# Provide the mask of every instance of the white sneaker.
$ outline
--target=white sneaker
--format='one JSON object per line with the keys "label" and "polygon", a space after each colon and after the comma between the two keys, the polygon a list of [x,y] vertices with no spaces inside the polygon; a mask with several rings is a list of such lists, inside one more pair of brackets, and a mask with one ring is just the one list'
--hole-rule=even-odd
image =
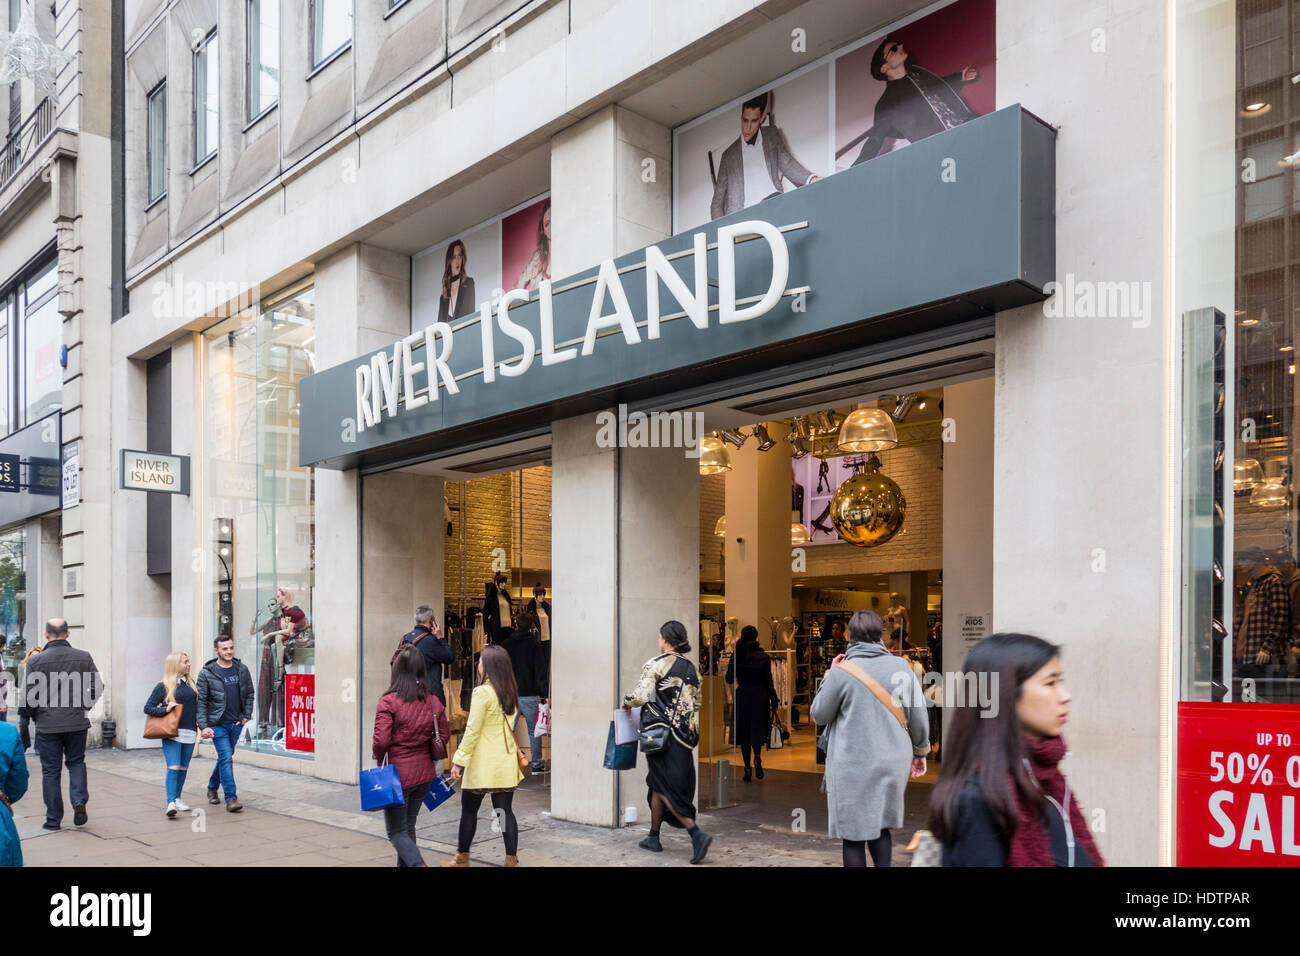
{"label": "white sneaker", "polygon": [[178,809],[177,804],[173,801],[168,804],[166,812],[166,816],[169,818],[173,818],[177,815]]}
{"label": "white sneaker", "polygon": [[178,799],[172,802],[176,809],[181,812],[191,812],[191,807],[185,804],[182,800]]}

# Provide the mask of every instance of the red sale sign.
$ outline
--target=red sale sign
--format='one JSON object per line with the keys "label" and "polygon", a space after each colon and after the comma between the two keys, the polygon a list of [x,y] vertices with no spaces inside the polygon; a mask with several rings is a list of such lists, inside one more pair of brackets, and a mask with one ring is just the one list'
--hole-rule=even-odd
{"label": "red sale sign", "polygon": [[315,732],[314,691],[314,675],[287,674],[285,678],[286,712],[285,746],[287,750],[302,752],[314,752]]}
{"label": "red sale sign", "polygon": [[1297,831],[1297,801],[1300,796],[1300,707],[1234,703],[1182,703],[1178,704],[1177,863],[1181,866],[1300,866],[1300,835]]}

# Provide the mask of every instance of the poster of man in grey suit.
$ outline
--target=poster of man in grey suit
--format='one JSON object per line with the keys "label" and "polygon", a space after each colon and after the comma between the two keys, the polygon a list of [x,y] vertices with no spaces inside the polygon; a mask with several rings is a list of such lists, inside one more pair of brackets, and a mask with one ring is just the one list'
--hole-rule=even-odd
{"label": "poster of man in grey suit", "polygon": [[784,192],[786,180],[795,187],[800,187],[820,179],[794,156],[784,132],[773,123],[764,124],[771,111],[773,96],[769,90],[744,101],[739,111],[740,135],[722,154],[718,165],[710,209],[710,218],[716,219]]}

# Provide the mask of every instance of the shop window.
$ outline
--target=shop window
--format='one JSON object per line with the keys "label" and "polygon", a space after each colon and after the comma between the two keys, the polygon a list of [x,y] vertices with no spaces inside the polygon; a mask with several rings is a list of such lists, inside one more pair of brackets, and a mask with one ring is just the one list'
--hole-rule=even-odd
{"label": "shop window", "polygon": [[57,308],[57,279],[55,263],[51,262],[26,284],[24,298],[23,345],[24,359],[24,424],[29,424],[60,408],[62,376],[59,358],[62,342],[62,318]]}
{"label": "shop window", "polygon": [[310,758],[314,749],[314,472],[298,465],[298,385],[314,370],[314,290],[295,288],[219,324],[205,335],[207,403],[205,418],[206,509],[212,572],[207,587],[212,611],[207,647],[217,635],[234,637],[237,656],[248,665],[256,686],[255,714],[240,745],[269,753]]}
{"label": "shop window", "polygon": [[251,122],[277,103],[279,91],[279,20],[280,6],[278,0],[247,0],[247,35],[246,86],[247,90],[246,121]]}
{"label": "shop window", "polygon": [[217,151],[219,135],[219,61],[216,30],[212,30],[195,52],[193,60],[193,104],[194,160],[196,167]]}
{"label": "shop window", "polygon": [[313,70],[320,66],[351,43],[353,28],[353,17],[352,0],[311,0],[310,15],[310,66]]}
{"label": "shop window", "polygon": [[162,81],[147,97],[147,203],[153,203],[166,194],[166,148],[167,144],[166,129],[166,83]]}
{"label": "shop window", "polygon": [[23,660],[30,648],[26,609],[26,535],[23,527],[0,531],[0,635],[5,640],[0,655],[0,661],[4,669],[9,672],[11,685],[16,687],[15,679]]}

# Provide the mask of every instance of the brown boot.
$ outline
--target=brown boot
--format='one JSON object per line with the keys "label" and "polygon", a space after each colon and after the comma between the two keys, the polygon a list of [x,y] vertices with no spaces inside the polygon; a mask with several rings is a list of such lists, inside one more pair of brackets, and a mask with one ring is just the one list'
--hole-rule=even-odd
{"label": "brown boot", "polygon": [[514,855],[506,855],[504,865],[506,867],[519,867],[518,857]]}
{"label": "brown boot", "polygon": [[448,861],[443,861],[441,864],[442,867],[467,867],[470,865],[469,852],[457,852],[452,860]]}

